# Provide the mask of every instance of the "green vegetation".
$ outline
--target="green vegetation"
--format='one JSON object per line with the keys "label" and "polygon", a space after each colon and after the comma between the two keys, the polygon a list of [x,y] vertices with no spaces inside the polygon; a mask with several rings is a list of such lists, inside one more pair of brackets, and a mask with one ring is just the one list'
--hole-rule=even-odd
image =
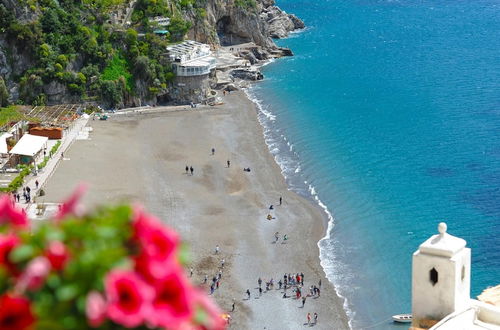
{"label": "green vegetation", "polygon": [[4,108],[0,108],[0,126],[6,125],[7,124],[12,121],[18,121],[24,118],[24,115],[18,110],[17,106],[13,105]]}
{"label": "green vegetation", "polygon": [[257,5],[255,0],[235,0],[235,4],[238,8],[239,7],[247,9],[256,9],[257,7]]}
{"label": "green vegetation", "polygon": [[57,141],[57,143],[52,147],[50,151],[50,155],[52,155],[56,153],[61,144],[61,141]]}
{"label": "green vegetation", "polygon": [[56,153],[61,143],[60,139],[51,149],[49,155],[44,157],[43,161],[38,164],[37,165],[38,169],[41,169],[45,167],[47,163],[50,159],[50,157]]}
{"label": "green vegetation", "polygon": [[30,173],[33,168],[33,165],[21,165],[21,169],[19,173],[11,182],[8,186],[9,187],[1,188],[0,189],[1,192],[14,192],[21,188],[24,183],[24,178]]}
{"label": "green vegetation", "polygon": [[[20,53],[25,54],[33,63],[29,69],[15,78],[20,87],[18,103],[38,105],[46,104],[49,90],[65,88],[76,100],[94,100],[112,106],[117,106],[134,97],[153,97],[159,93],[164,93],[173,77],[171,69],[166,63],[164,57],[166,45],[182,40],[192,25],[182,18],[185,12],[194,10],[196,17],[205,17],[204,0],[138,0],[132,16],[132,28],[124,31],[122,26],[117,26],[107,23],[118,6],[124,4],[125,0],[19,0],[17,5],[23,5],[23,12],[27,9],[27,15],[33,14],[34,21],[18,20],[10,6],[17,2],[0,3],[0,32],[5,40]],[[159,27],[148,21],[155,16],[170,17],[169,35],[159,36],[152,32]],[[0,76],[0,106],[5,106],[8,98],[8,92]]]}
{"label": "green vegetation", "polygon": [[0,107],[6,107],[8,104],[8,98],[9,96],[8,91],[3,78],[0,75]]}
{"label": "green vegetation", "polygon": [[112,59],[108,64],[104,70],[101,77],[103,81],[117,81],[122,77],[126,80],[126,84],[128,91],[131,91],[133,87],[133,79],[132,75],[129,71],[129,66],[126,60],[122,58],[119,54],[115,54],[115,55]]}

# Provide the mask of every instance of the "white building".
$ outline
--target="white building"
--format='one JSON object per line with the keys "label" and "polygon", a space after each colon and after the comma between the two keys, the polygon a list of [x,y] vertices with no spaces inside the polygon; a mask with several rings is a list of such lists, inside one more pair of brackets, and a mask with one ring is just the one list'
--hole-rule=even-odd
{"label": "white building", "polygon": [[149,21],[151,23],[155,23],[159,26],[162,27],[166,27],[166,26],[170,25],[170,19],[169,17],[157,16],[156,17],[150,18]]}
{"label": "white building", "polygon": [[186,77],[208,75],[212,69],[215,69],[216,65],[216,60],[211,51],[209,45],[190,40],[187,40],[181,43],[167,47],[168,54],[174,73],[178,76]]}
{"label": "white building", "polygon": [[412,284],[412,303],[413,329],[450,330],[470,330],[481,329],[500,330],[500,306],[475,300],[470,298],[471,264],[471,249],[466,247],[466,241],[448,234],[446,223],[440,223],[438,227],[439,234],[431,236],[428,240],[421,244],[419,248],[413,255]]}

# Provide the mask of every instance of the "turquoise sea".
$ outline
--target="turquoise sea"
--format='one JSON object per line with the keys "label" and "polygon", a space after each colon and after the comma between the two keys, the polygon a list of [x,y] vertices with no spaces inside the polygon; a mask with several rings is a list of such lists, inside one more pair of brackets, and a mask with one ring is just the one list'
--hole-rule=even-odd
{"label": "turquoise sea", "polygon": [[455,1],[365,0],[280,0],[277,5],[305,20],[307,29],[277,43],[294,51],[295,57],[277,60],[263,68],[265,80],[252,87],[248,93],[260,106],[260,119],[265,128],[266,141],[281,166],[291,188],[320,202],[332,216],[328,235],[320,243],[322,264],[328,276],[344,298],[353,329],[404,329],[388,321],[391,315],[411,311],[411,255],[424,240],[436,233],[439,221],[447,221],[449,233],[466,239],[472,250],[472,297],[477,296],[484,288],[500,283],[500,3],[496,0]]}

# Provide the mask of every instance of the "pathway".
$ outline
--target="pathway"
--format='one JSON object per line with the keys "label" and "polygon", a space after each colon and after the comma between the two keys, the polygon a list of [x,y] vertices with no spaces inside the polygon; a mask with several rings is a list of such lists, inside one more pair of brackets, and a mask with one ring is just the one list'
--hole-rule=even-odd
{"label": "pathway", "polygon": [[[36,206],[36,195],[38,194],[39,190],[43,188],[54,172],[60,162],[64,160],[70,160],[62,157],[63,154],[72,144],[86,125],[89,119],[82,116],[75,121],[72,127],[65,131],[61,144],[56,153],[50,158],[45,167],[41,170],[39,170],[37,175],[33,174],[28,175],[25,179],[24,187],[29,186],[32,191],[33,203],[25,203],[21,198],[21,202],[16,204],[20,207],[26,210],[29,214]],[[36,184],[34,182],[38,180],[39,184],[39,188],[35,189]]]}

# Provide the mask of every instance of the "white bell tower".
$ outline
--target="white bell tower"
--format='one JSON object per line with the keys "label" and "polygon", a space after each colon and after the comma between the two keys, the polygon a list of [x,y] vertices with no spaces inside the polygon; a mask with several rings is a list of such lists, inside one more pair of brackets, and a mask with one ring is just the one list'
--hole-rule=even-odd
{"label": "white bell tower", "polygon": [[440,223],[438,227],[439,234],[434,235],[425,241],[413,255],[412,276],[412,304],[413,326],[424,327],[432,320],[439,321],[447,315],[470,306],[470,300],[471,249],[466,247],[466,241],[446,233],[447,227],[446,223]]}

